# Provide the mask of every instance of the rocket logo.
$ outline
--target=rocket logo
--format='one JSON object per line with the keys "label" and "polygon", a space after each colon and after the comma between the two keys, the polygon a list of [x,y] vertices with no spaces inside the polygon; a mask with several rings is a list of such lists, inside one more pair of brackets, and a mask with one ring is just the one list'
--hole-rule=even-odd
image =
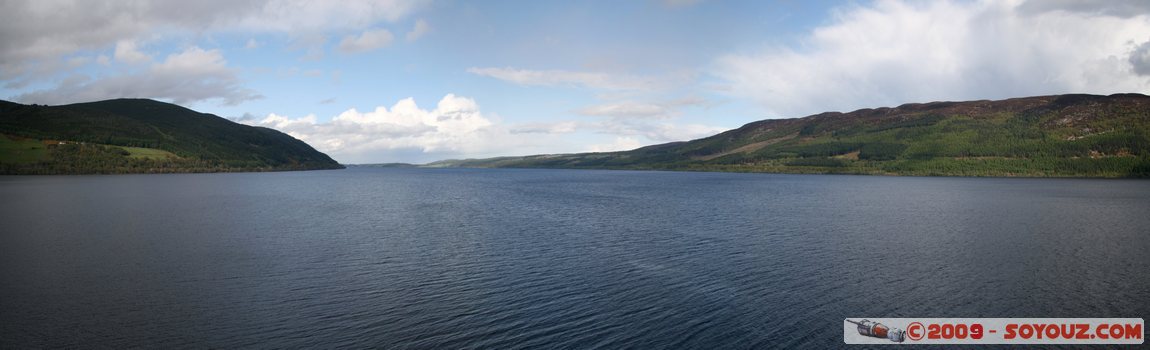
{"label": "rocket logo", "polygon": [[890,328],[880,323],[878,323],[864,319],[858,322],[847,319],[846,321],[854,324],[858,326],[858,331],[860,335],[877,338],[883,338],[888,339],[893,342],[900,343],[905,340],[905,332],[898,328]]}

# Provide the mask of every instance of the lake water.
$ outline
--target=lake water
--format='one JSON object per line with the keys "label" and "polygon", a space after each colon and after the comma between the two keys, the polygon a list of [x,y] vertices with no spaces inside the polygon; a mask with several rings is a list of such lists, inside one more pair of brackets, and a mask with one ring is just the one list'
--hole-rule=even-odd
{"label": "lake water", "polygon": [[560,170],[355,169],[280,173],[26,177],[0,177],[0,347],[289,348],[696,348],[841,347],[844,317],[1150,317],[1150,181],[1058,179],[940,178]]}

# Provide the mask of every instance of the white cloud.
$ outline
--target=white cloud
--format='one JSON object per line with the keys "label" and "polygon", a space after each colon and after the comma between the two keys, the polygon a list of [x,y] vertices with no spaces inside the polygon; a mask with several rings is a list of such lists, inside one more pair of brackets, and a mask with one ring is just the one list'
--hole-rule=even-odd
{"label": "white cloud", "polygon": [[565,134],[575,132],[579,127],[578,123],[571,121],[562,121],[559,122],[528,123],[517,125],[509,130],[510,133],[515,134],[531,133],[552,134]]}
{"label": "white cloud", "polygon": [[262,98],[257,93],[239,86],[240,82],[234,71],[226,66],[226,62],[218,50],[204,50],[198,47],[190,47],[179,53],[171,54],[162,62],[150,65],[146,70],[94,79],[85,75],[73,75],[62,81],[54,88],[30,92],[16,96],[15,100],[27,103],[60,104],[127,97],[149,98],[167,100],[180,104],[214,99],[228,105],[234,105],[244,101]]}
{"label": "white cloud", "polygon": [[315,116],[293,118],[272,114],[260,120],[243,120],[247,124],[274,128],[300,139],[343,162],[414,161],[428,161],[461,154],[490,154],[507,151],[523,145],[526,140],[514,137],[505,129],[498,126],[480,111],[478,104],[470,98],[448,94],[439,101],[434,109],[423,109],[411,98],[401,100],[389,108],[380,106],[370,111],[348,110],[332,118],[330,122],[317,122]]}
{"label": "white cloud", "polygon": [[[711,135],[724,129],[692,124],[650,123],[644,120],[633,122],[622,120],[612,120],[589,123],[571,121],[501,124],[498,119],[482,112],[478,104],[471,98],[447,94],[431,109],[422,108],[411,98],[400,100],[389,108],[381,106],[369,111],[347,110],[324,122],[312,115],[295,118],[272,113],[262,118],[247,115],[233,120],[245,124],[274,128],[304,141],[341,162],[350,163],[393,162],[426,162],[444,159],[558,153],[592,150],[599,151],[612,151],[636,148],[647,144],[687,140]],[[589,149],[578,142],[580,129],[616,137],[616,142],[598,145]]]}
{"label": "white cloud", "polygon": [[[129,1],[97,2],[66,0],[17,0],[0,2],[0,80],[12,79],[39,69],[42,61],[86,50],[100,50],[124,41],[139,41],[160,32],[175,33],[256,32],[285,33],[295,37],[314,37],[328,31],[345,32],[363,30],[384,21],[394,23],[425,6],[431,0],[359,0],[337,1],[281,0]],[[315,57],[314,48],[308,47],[310,57]]]}
{"label": "white cloud", "polygon": [[591,116],[626,117],[669,117],[671,112],[666,107],[655,104],[627,101],[618,102],[589,106],[579,110],[579,114]]}
{"label": "white cloud", "polygon": [[67,60],[67,64],[70,68],[74,68],[82,66],[92,61],[91,57],[72,57]]}
{"label": "white cloud", "polygon": [[517,69],[508,67],[502,68],[473,68],[468,69],[468,73],[490,77],[526,86],[576,86],[599,89],[616,90],[645,90],[654,89],[660,86],[658,79],[621,74],[612,74],[597,72],[585,72],[558,70],[533,70]]}
{"label": "white cloud", "polygon": [[[249,1],[257,6],[235,19],[223,18],[221,25],[232,25],[252,30],[285,32],[336,29],[360,29],[369,27],[380,21],[396,22],[427,4],[431,0],[368,0],[334,1],[284,0]],[[219,0],[225,4],[231,1]],[[240,4],[230,7],[241,7]]]}
{"label": "white cloud", "polygon": [[152,57],[138,50],[136,42],[132,40],[120,40],[115,46],[113,58],[117,61],[129,64],[145,63],[150,62]]}
{"label": "white cloud", "polygon": [[1129,59],[1128,59],[1133,69],[1134,73],[1145,76],[1150,75],[1150,40],[1139,45],[1136,49],[1131,52]]}
{"label": "white cloud", "polygon": [[390,45],[394,38],[393,34],[389,31],[385,29],[376,29],[366,31],[357,36],[350,35],[343,38],[338,47],[341,52],[348,53],[360,53],[375,50]]}
{"label": "white cloud", "polygon": [[616,137],[613,142],[604,144],[593,144],[586,149],[586,152],[610,152],[632,150],[643,146],[643,144],[637,139],[630,137]]}
{"label": "white cloud", "polygon": [[428,33],[431,29],[430,25],[423,19],[420,19],[416,21],[412,30],[406,33],[405,37],[407,41],[411,42],[416,40]]}
{"label": "white cloud", "polygon": [[192,46],[186,49],[181,53],[169,55],[163,62],[152,67],[152,73],[157,74],[170,74],[180,72],[186,72],[194,74],[213,75],[224,75],[232,72],[226,67],[226,63],[221,53],[217,49],[207,50]]}
{"label": "white cloud", "polygon": [[688,141],[700,138],[711,136],[730,129],[720,127],[698,124],[681,124],[663,123],[654,126],[644,131],[643,135],[652,140],[660,142]]}
{"label": "white cloud", "polygon": [[609,120],[590,124],[587,128],[606,134],[634,137],[640,136],[655,143],[686,141],[714,135],[728,129],[719,127],[697,124],[685,124],[665,122],[656,123],[645,120],[625,119],[616,118]]}
{"label": "white cloud", "polygon": [[1021,13],[1032,14],[1054,11],[1078,12],[1086,14],[1114,16],[1126,18],[1150,13],[1150,2],[1142,0],[1030,0],[1021,4],[1018,8]]}
{"label": "white cloud", "polygon": [[[776,116],[797,117],[829,110],[847,111],[867,107],[891,106],[909,102],[998,98],[1075,92],[1086,93],[1149,92],[1150,80],[1134,73],[1138,59],[1136,45],[1150,39],[1150,19],[1143,10],[1139,15],[1111,16],[1109,2],[1070,2],[1076,6],[1065,8],[1043,4],[1040,10],[1019,7],[1019,1],[954,2],[950,1],[919,2],[883,0],[867,5],[846,7],[836,11],[830,24],[814,29],[798,47],[771,47],[752,54],[729,54],[716,59],[713,74],[730,84],[732,94],[755,99]],[[1095,5],[1094,12],[1080,4]]]}

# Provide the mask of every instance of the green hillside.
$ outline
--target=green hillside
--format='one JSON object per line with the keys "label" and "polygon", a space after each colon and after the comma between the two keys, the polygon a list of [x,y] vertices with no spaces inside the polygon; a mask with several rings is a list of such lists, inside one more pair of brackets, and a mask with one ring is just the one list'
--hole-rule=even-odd
{"label": "green hillside", "polygon": [[176,105],[145,99],[118,99],[59,106],[25,105],[0,100],[0,174],[68,174],[248,171],[332,169],[343,168],[336,161],[301,141],[275,130],[239,124],[217,116],[198,112]]}
{"label": "green hillside", "polygon": [[963,176],[1100,177],[1150,177],[1150,97],[1138,94],[1118,94],[1109,96],[1083,95],[1042,96],[993,101],[945,102],[904,105],[892,108],[864,109],[848,113],[829,112],[801,118],[757,121],[704,139],[651,146],[623,152],[509,157],[473,160],[452,160],[433,163],[429,166],[644,169],[758,172],[876,174]]}

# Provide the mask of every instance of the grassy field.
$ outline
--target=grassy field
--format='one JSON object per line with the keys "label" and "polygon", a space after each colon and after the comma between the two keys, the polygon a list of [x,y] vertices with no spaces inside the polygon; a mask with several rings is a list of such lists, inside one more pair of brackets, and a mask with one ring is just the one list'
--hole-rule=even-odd
{"label": "grassy field", "polygon": [[129,152],[129,157],[135,159],[143,159],[162,160],[172,158],[179,158],[178,156],[170,152],[162,150],[150,148],[130,147],[118,147]]}
{"label": "grassy field", "polygon": [[33,163],[47,159],[49,153],[45,144],[39,140],[14,137],[0,134],[0,163],[20,164]]}
{"label": "grassy field", "polygon": [[82,173],[125,173],[145,169],[152,172],[171,172],[180,167],[195,166],[206,167],[191,160],[182,158],[170,152],[152,148],[130,147],[68,141],[43,140],[0,134],[0,174],[59,174]]}
{"label": "grassy field", "polygon": [[[31,163],[48,160],[50,154],[47,144],[56,144],[56,141],[47,141],[0,134],[0,162],[7,163]],[[158,149],[135,147],[127,147],[91,144],[93,146],[97,146],[117,148],[128,152],[128,157],[134,159],[143,159],[162,160],[180,157],[170,152]]]}

